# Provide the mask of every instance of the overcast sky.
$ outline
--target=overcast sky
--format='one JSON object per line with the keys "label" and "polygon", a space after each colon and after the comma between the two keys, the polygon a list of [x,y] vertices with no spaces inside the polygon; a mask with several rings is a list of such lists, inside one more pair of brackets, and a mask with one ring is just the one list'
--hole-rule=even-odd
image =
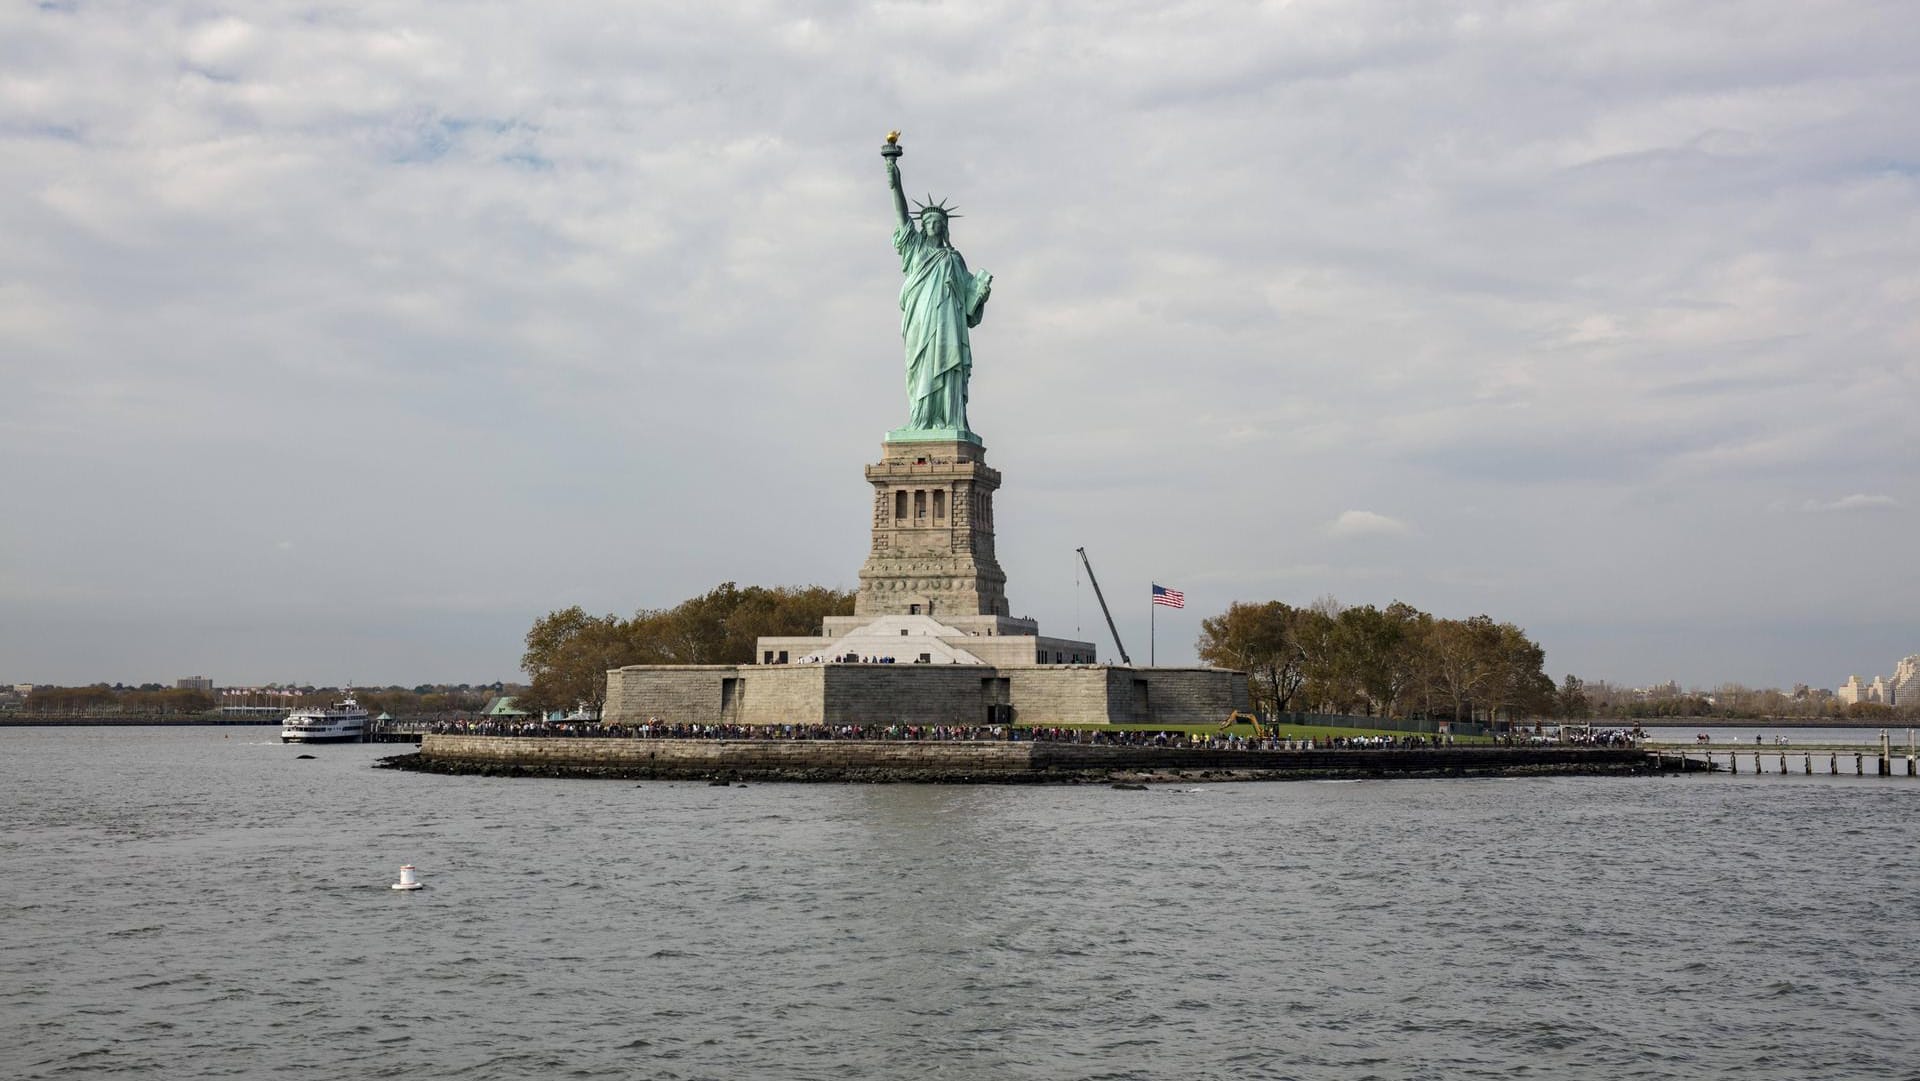
{"label": "overcast sky", "polygon": [[48,1],[0,8],[0,679],[422,682],[512,680],[531,619],[567,604],[616,613],[670,605],[722,582],[853,586],[867,547],[869,492],[860,471],[906,414],[881,136],[901,128],[907,187],[956,201],[955,244],[996,286],[975,342],[971,419],[1005,477],[996,524],[1014,612],[1109,645],[1073,550],[1086,545],[1135,658],[1146,655],[1150,582],[1186,590],[1188,608],[1158,618],[1158,659],[1191,661],[1200,620],[1238,599],[1389,604],[1518,622],[1547,648],[1549,672],[1631,683],[1834,684],[1920,651],[1920,439],[1920,6],[1898,2],[1063,4],[278,3]]}

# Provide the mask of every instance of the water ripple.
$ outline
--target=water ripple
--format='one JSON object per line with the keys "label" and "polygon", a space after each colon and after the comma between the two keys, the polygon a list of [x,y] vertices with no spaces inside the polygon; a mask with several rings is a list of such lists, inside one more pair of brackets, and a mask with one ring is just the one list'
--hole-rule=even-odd
{"label": "water ripple", "polygon": [[[705,785],[508,781],[388,773],[367,768],[386,748],[339,747],[295,765],[289,749],[198,730],[97,732],[1,732],[0,787],[10,794],[0,902],[0,1076],[39,1079],[106,1075],[343,1078],[1039,1078],[1912,1078],[1920,1047],[1906,1022],[1920,1007],[1903,955],[1920,928],[1919,879],[1905,832],[1920,786],[1881,778],[1726,777],[1215,785],[1162,800],[1102,789],[753,786],[716,797]],[[416,895],[386,888],[407,861],[429,885]]]}

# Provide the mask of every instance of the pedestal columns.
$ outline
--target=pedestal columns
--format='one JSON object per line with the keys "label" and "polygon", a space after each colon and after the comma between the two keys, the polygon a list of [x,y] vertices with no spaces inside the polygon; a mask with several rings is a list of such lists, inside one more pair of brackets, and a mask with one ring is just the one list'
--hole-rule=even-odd
{"label": "pedestal columns", "polygon": [[984,464],[984,446],[966,439],[891,439],[883,444],[882,460],[865,468],[866,479],[875,487],[872,546],[861,572],[855,613],[862,616],[920,614],[935,616],[1010,615],[1005,594],[1005,578],[994,553],[993,493],[1000,487],[1000,473]]}

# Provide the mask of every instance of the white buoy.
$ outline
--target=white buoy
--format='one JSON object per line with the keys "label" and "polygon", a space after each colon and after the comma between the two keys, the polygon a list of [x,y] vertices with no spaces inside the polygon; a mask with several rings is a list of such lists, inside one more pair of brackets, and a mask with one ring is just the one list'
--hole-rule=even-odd
{"label": "white buoy", "polygon": [[417,880],[415,867],[411,864],[400,867],[400,880],[392,885],[390,889],[399,890],[418,890],[423,888],[423,884]]}

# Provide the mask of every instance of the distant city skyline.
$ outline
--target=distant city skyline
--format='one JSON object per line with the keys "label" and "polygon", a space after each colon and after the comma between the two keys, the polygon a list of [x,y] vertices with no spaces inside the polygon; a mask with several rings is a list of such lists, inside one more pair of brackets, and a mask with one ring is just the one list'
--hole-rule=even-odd
{"label": "distant city skyline", "polygon": [[[1760,682],[1721,680],[1704,683],[1690,683],[1672,679],[1633,684],[1599,675],[1572,673],[1590,684],[1605,684],[1620,690],[1658,694],[1708,693],[1727,686],[1792,691],[1804,687],[1813,693],[1836,697],[1845,703],[1909,704],[1920,698],[1920,652],[1900,658],[1891,665],[1891,675],[1863,677],[1856,671],[1836,684],[1803,680]],[[524,683],[524,674],[516,672],[514,676],[485,680],[429,680],[365,682],[336,682],[299,678],[225,682],[205,676],[141,679],[94,678],[77,681],[78,686],[102,683],[132,687],[153,686],[226,692],[259,691],[271,688],[415,687],[428,686],[481,688]],[[60,681],[20,681],[0,679],[0,690],[9,686],[22,695],[37,683],[54,684]],[[1850,698],[1848,685],[1857,681],[1860,692]]]}
{"label": "distant city skyline", "polygon": [[600,614],[670,606],[722,583],[851,587],[867,546],[863,465],[906,416],[881,137],[902,129],[914,187],[963,204],[955,242],[994,277],[993,316],[976,331],[969,417],[1008,482],[997,497],[998,552],[1014,614],[1111,648],[1073,551],[1087,547],[1131,651],[1146,654],[1152,582],[1184,590],[1187,607],[1157,619],[1159,661],[1191,663],[1201,620],[1237,601],[1407,603],[1450,619],[1481,613],[1522,626],[1547,650],[1547,671],[1624,684],[1835,685],[1920,651],[1920,581],[1902,572],[1919,531],[1920,271],[1920,9],[1859,2],[1656,7],[1354,4],[1071,10],[993,3],[793,12],[571,4],[539,18],[416,2],[329,10],[268,0],[228,13],[163,0],[145,5],[47,3],[0,8],[0,454],[10,482],[0,523],[0,674],[17,681],[469,682],[511,679],[532,620],[575,603]]}

